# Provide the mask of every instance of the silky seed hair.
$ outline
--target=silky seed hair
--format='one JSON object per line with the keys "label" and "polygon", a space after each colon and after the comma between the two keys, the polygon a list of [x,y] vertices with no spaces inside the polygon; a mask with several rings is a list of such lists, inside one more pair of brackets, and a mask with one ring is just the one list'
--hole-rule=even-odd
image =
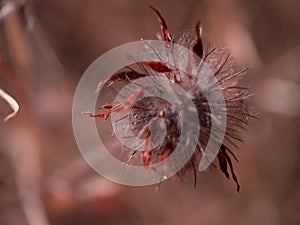
{"label": "silky seed hair", "polygon": [[[247,129],[249,118],[256,117],[249,110],[249,100],[252,93],[250,89],[240,86],[239,81],[246,73],[247,67],[240,68],[235,63],[228,47],[211,47],[203,43],[201,23],[197,23],[193,30],[176,35],[172,35],[169,30],[166,22],[159,10],[152,6],[149,7],[158,15],[161,32],[162,32],[161,39],[167,43],[175,43],[183,46],[191,50],[209,66],[217,81],[215,85],[219,85],[222,91],[225,101],[226,109],[226,129],[223,142],[219,143],[220,147],[216,160],[221,171],[229,180],[230,176],[236,184],[236,188],[239,193],[240,185],[234,170],[233,161],[239,162],[232,149],[238,149],[237,143],[243,141],[241,132]],[[171,155],[175,149],[180,137],[180,119],[178,114],[170,102],[157,97],[145,97],[138,101],[135,101],[139,95],[143,95],[143,90],[141,89],[135,92],[122,103],[117,105],[107,104],[98,108],[105,111],[99,114],[85,113],[92,117],[107,119],[113,113],[120,113],[127,105],[131,105],[129,116],[130,128],[136,137],[145,139],[145,145],[146,147],[144,151],[132,151],[128,157],[128,164],[133,159],[138,159],[142,165],[147,166],[158,162],[162,162]],[[97,89],[121,82],[133,83],[136,78],[161,76],[163,75],[184,89],[195,105],[197,110],[199,122],[201,127],[197,147],[187,164],[176,174],[181,178],[185,175],[187,171],[192,171],[194,178],[194,185],[196,188],[196,166],[205,152],[205,148],[212,132],[211,121],[218,116],[211,113],[208,101],[202,92],[204,91],[209,94],[210,90],[202,90],[197,83],[197,79],[193,75],[181,72],[180,75],[166,62],[139,62],[134,66],[128,66],[123,70],[114,74],[108,79],[100,82]],[[166,135],[163,141],[155,148],[149,148],[150,131],[149,126],[150,122],[155,116],[163,119],[166,125]],[[193,61],[195,65],[202,63]],[[176,65],[176,56],[173,56],[175,60]]]}

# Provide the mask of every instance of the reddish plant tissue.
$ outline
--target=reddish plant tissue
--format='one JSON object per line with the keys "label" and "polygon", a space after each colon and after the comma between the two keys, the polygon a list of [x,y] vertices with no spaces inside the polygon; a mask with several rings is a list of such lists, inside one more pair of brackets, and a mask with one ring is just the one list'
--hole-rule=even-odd
{"label": "reddish plant tissue", "polygon": [[[246,72],[247,68],[238,68],[235,64],[228,48],[211,48],[204,45],[202,38],[202,30],[199,22],[193,31],[183,33],[177,36],[170,33],[166,22],[156,7],[149,6],[157,15],[159,20],[163,41],[182,45],[191,50],[208,65],[216,78],[225,98],[226,109],[226,129],[225,136],[218,153],[217,158],[220,169],[224,175],[228,178],[232,177],[239,192],[240,188],[238,180],[233,168],[232,159],[238,161],[231,148],[237,148],[236,142],[242,142],[240,131],[247,129],[249,117],[254,117],[249,111],[249,98],[252,92],[247,88],[242,87],[238,85],[238,81]],[[98,108],[107,110],[103,113],[97,114],[85,113],[92,117],[107,119],[111,113],[118,113],[130,110],[129,116],[130,125],[133,132],[137,137],[145,139],[145,150],[141,152],[134,151],[128,158],[139,157],[142,165],[147,166],[155,163],[164,161],[174,150],[179,140],[180,132],[179,118],[178,113],[172,110],[172,105],[168,102],[162,99],[155,97],[145,97],[138,101],[135,100],[143,94],[143,88],[141,88],[123,102],[117,105],[107,104]],[[150,76],[161,76],[162,73],[173,82],[182,87],[189,95],[196,106],[201,128],[197,148],[193,155],[186,165],[177,174],[181,179],[187,170],[191,169],[195,177],[194,184],[196,187],[196,166],[203,154],[208,141],[211,129],[211,120],[215,118],[210,112],[208,103],[194,77],[186,73],[185,77],[178,79],[176,76],[176,70],[168,65],[164,62],[152,62],[147,61],[138,63],[139,70],[128,67],[123,71],[113,74],[109,79],[99,82],[97,91],[104,85],[106,87],[114,83],[121,82],[132,82],[138,78]],[[164,119],[167,127],[167,134],[162,144],[153,149],[151,147],[149,123],[155,116]]]}

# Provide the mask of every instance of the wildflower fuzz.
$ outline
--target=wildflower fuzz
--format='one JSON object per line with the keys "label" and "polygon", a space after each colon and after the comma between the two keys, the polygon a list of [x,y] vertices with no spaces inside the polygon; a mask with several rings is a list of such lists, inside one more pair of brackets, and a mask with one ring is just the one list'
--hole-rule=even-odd
{"label": "wildflower fuzz", "polygon": [[[249,89],[239,86],[238,82],[248,69],[246,68],[238,68],[235,64],[228,48],[223,47],[219,48],[212,48],[203,43],[201,23],[197,23],[194,30],[177,35],[173,35],[169,30],[167,24],[158,9],[150,5],[150,7],[158,17],[162,34],[160,39],[167,44],[172,43],[181,45],[193,52],[194,57],[188,60],[190,63],[185,67],[195,67],[200,68],[203,63],[207,65],[212,73],[216,81],[213,85],[219,87],[224,98],[224,107],[217,112],[213,112],[210,106],[218,103],[207,100],[207,93],[210,94],[215,90],[211,85],[204,90],[198,84],[199,78],[202,74],[193,74],[180,71],[176,66],[182,63],[175,60],[180,60],[180,57],[173,56],[175,66],[163,61],[147,61],[137,62],[136,65],[129,66],[114,74],[109,78],[100,82],[97,89],[98,91],[103,86],[103,90],[119,83],[133,83],[136,79],[148,77],[164,77],[182,88],[190,99],[194,104],[197,111],[199,124],[201,128],[199,133],[198,142],[192,156],[187,162],[183,168],[176,173],[181,179],[189,169],[194,173],[194,184],[196,187],[196,166],[201,159],[206,153],[206,147],[210,138],[214,139],[213,133],[215,130],[212,126],[213,121],[217,123],[223,115],[226,122],[226,127],[223,140],[219,143],[220,148],[215,150],[218,151],[216,159],[222,172],[229,180],[230,176],[236,184],[237,191],[240,191],[240,184],[234,170],[233,160],[238,161],[236,156],[232,151],[233,148],[237,149],[237,142],[242,142],[241,131],[246,130],[249,118],[254,117],[249,111],[249,98],[252,94]],[[129,125],[128,126],[136,137],[144,140],[144,147],[143,151],[133,151],[128,156],[128,163],[133,159],[138,159],[141,165],[146,167],[157,163],[164,162],[174,151],[179,141],[181,133],[180,116],[173,105],[169,102],[161,98],[152,96],[143,97],[145,88],[141,87],[123,101],[117,104],[105,104],[97,109],[105,111],[96,115],[89,112],[84,113],[89,116],[106,120],[111,114],[120,114],[120,118],[128,112]],[[153,137],[150,127],[151,122],[154,118],[158,118],[164,121],[166,128],[166,133],[161,143],[154,147],[151,145]],[[169,167],[170,161],[163,166]],[[158,60],[160,58],[159,51],[157,53]],[[200,80],[206,80],[204,75]],[[193,126],[193,121],[190,121],[190,126]]]}

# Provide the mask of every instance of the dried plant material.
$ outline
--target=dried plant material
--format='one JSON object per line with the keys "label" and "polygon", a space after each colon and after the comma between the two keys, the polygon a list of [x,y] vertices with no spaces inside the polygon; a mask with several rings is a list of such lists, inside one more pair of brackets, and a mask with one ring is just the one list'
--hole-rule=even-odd
{"label": "dried plant material", "polygon": [[[233,167],[232,158],[238,161],[231,148],[237,148],[236,142],[242,142],[241,131],[246,130],[248,125],[249,117],[256,117],[249,111],[249,100],[252,94],[250,89],[239,86],[239,81],[247,71],[247,68],[239,68],[234,61],[229,48],[224,47],[212,48],[203,42],[201,24],[197,23],[194,30],[178,35],[172,35],[169,30],[166,22],[156,7],[150,6],[151,9],[157,14],[160,24],[163,40],[166,44],[171,43],[179,44],[190,50],[195,54],[186,67],[189,68],[202,68],[201,60],[208,66],[215,79],[214,83],[204,87],[200,87],[198,83],[198,77],[203,82],[210,77],[207,73],[201,74],[199,70],[195,75],[188,72],[180,72],[176,65],[184,63],[179,61],[177,53],[170,53],[170,62],[174,59],[175,66],[170,67],[169,62],[161,61],[160,53],[150,46],[148,51],[153,51],[157,56],[158,62],[154,61],[136,62],[139,71],[129,67],[113,75],[109,78],[99,83],[97,90],[101,87],[109,87],[112,83],[116,83],[120,81],[131,83],[136,79],[144,77],[157,77],[164,76],[172,82],[177,84],[186,92],[188,97],[195,105],[197,112],[199,124],[201,128],[197,143],[196,151],[184,166],[176,175],[182,178],[186,171],[192,169],[194,174],[195,181],[194,185],[196,186],[196,171],[195,167],[206,152],[205,150],[210,139],[219,144],[217,159],[219,163],[220,169],[227,179],[231,177],[236,184],[237,192],[241,188]],[[122,102],[117,105],[106,104],[98,108],[98,110],[107,109],[99,114],[93,114],[89,112],[83,113],[91,117],[107,119],[113,113],[124,115],[124,111],[129,112],[129,127],[135,136],[140,139],[144,139],[144,149],[140,152],[135,151],[130,155],[128,161],[134,158],[140,158],[140,162],[144,167],[165,161],[175,150],[180,140],[181,131],[180,118],[176,110],[176,106],[167,101],[157,97],[147,97],[143,96],[143,91],[136,91]],[[167,133],[163,141],[156,147],[151,147],[151,138],[153,138],[150,129],[150,123],[155,118],[163,119],[166,125]],[[206,97],[213,94],[216,86],[220,87],[220,91],[224,98],[224,107],[218,109],[218,112],[211,110],[211,104],[218,105],[217,99],[212,102]],[[226,126],[225,135],[223,140],[217,140],[214,135],[217,129],[221,129],[221,127],[212,127],[214,121],[226,120]],[[168,162],[165,166],[171,168],[170,163],[176,164],[178,162]],[[192,119],[189,127],[194,126]],[[179,97],[178,104],[183,104]],[[196,138],[190,136],[189,140]],[[165,91],[169,87],[164,87]]]}
{"label": "dried plant material", "polygon": [[4,122],[6,122],[12,118],[16,117],[19,111],[19,106],[15,99],[8,94],[4,91],[1,88],[0,91],[0,97],[4,99],[9,105],[13,110],[13,112],[4,118]]}

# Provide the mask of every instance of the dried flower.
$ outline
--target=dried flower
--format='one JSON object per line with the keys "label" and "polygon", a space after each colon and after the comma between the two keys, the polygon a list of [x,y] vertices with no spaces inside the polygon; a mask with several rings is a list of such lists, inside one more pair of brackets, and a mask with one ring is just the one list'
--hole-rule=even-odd
{"label": "dried flower", "polygon": [[[202,29],[200,23],[196,25],[195,30],[175,36],[170,33],[166,22],[158,10],[154,6],[149,6],[158,16],[162,33],[162,39],[167,43],[176,43],[182,45],[191,50],[207,64],[217,80],[216,85],[219,85],[224,96],[226,107],[226,127],[225,136],[218,153],[217,157],[219,164],[221,170],[228,179],[231,175],[237,186],[237,192],[241,189],[233,168],[232,158],[238,161],[231,149],[232,147],[237,148],[236,141],[242,141],[240,132],[246,129],[248,124],[248,118],[253,116],[249,111],[248,103],[251,92],[246,88],[238,86],[238,81],[246,72],[247,68],[238,69],[235,64],[228,48],[210,48],[204,45],[202,38]],[[117,105],[107,104],[98,109],[107,109],[107,111],[99,114],[94,114],[87,112],[86,114],[92,117],[107,119],[112,113],[123,113],[130,110],[129,117],[131,131],[138,137],[145,139],[145,148],[143,152],[134,151],[128,159],[139,156],[143,165],[146,166],[163,161],[171,155],[175,148],[179,140],[180,134],[179,114],[172,108],[172,104],[165,100],[155,97],[146,97],[136,101],[138,97],[143,95],[143,88],[139,89],[123,102]],[[106,87],[121,81],[132,82],[137,78],[153,76],[160,76],[162,74],[185,90],[189,95],[196,107],[201,128],[197,148],[193,155],[186,165],[177,173],[181,178],[189,168],[193,168],[196,186],[196,173],[195,164],[205,153],[205,149],[212,130],[211,121],[218,117],[212,114],[207,100],[193,75],[185,73],[178,74],[176,68],[174,68],[166,62],[137,62],[138,70],[128,66],[125,70],[112,75],[109,79],[100,82],[98,86],[97,91],[103,85]],[[156,117],[163,119],[167,127],[167,134],[162,143],[155,148],[151,148],[151,133],[149,127],[150,121]],[[230,174],[228,171],[229,166]]]}

